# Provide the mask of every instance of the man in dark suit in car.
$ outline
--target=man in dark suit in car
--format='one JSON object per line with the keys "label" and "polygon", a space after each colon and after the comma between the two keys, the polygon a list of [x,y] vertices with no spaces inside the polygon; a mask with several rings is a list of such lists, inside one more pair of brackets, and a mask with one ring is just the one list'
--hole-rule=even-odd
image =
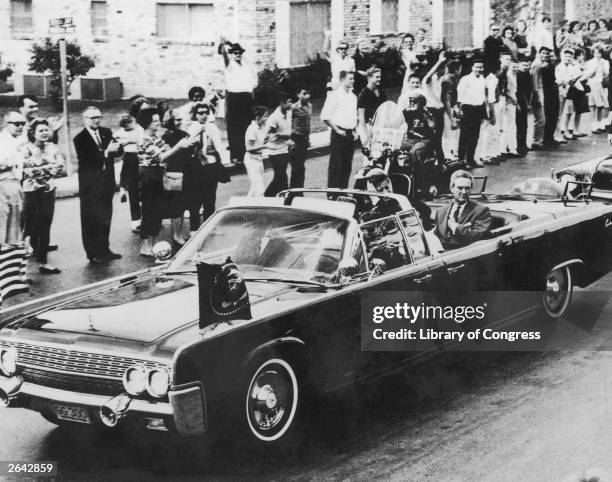
{"label": "man in dark suit in car", "polygon": [[453,173],[450,182],[450,189],[454,199],[450,204],[439,209],[436,213],[436,233],[445,249],[453,249],[465,246],[486,237],[491,228],[492,218],[489,208],[474,201],[470,200],[470,194],[473,183],[473,176],[467,171],[460,170]]}
{"label": "man in dark suit in car", "polygon": [[79,197],[80,199],[82,238],[87,257],[92,264],[97,265],[121,258],[119,254],[112,252],[109,247],[109,238],[112,215],[112,200],[116,188],[114,170],[114,158],[121,155],[121,146],[113,140],[112,132],[108,129],[100,126],[102,114],[96,107],[87,107],[83,114],[85,124],[85,128],[73,138],[78,161]]}

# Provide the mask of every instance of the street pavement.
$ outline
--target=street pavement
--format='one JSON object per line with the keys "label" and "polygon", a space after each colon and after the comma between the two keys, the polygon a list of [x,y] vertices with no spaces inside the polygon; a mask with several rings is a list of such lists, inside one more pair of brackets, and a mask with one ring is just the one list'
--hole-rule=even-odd
{"label": "street pavement", "polygon": [[[434,362],[380,383],[356,397],[349,394],[336,405],[333,400],[320,410],[326,421],[304,436],[308,442],[298,455],[275,454],[268,456],[235,453],[216,458],[205,476],[220,479],[235,477],[262,478],[269,480],[356,480],[507,481],[579,480],[586,470],[603,470],[612,475],[612,404],[612,330],[607,323],[593,327],[593,337],[581,342],[566,341],[556,353],[512,353],[462,354]],[[22,410],[0,411],[0,460],[58,460],[62,480],[202,480],[194,454],[187,442],[168,441],[164,438],[146,439],[57,428],[35,413]],[[87,265],[80,238],[78,199],[58,200],[51,239],[60,249],[50,255],[50,261],[63,269],[62,275],[43,277],[32,271],[32,298],[153,265],[138,255],[139,237],[129,231],[128,204],[121,204],[116,196],[110,247],[124,258],[101,268]],[[576,141],[557,150],[531,153],[528,157],[477,170],[473,174],[489,176],[488,191],[502,192],[526,177],[549,176],[552,169],[612,152],[604,136]],[[325,186],[328,156],[318,156],[307,161],[306,187]],[[247,175],[235,175],[230,183],[219,187],[218,206],[223,206],[231,196],[248,192]],[[597,300],[602,310],[600,320],[609,320],[612,314],[607,295],[601,294]],[[612,274],[596,283],[598,293],[612,292]],[[579,311],[591,306],[576,296]],[[354,170],[361,166],[361,155],[355,154]],[[166,225],[162,237],[169,237]]]}

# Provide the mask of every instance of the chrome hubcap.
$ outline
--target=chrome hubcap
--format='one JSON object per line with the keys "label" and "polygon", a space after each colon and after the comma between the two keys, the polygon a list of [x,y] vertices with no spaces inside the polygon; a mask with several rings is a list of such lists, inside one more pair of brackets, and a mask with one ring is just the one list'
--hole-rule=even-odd
{"label": "chrome hubcap", "polygon": [[549,274],[548,279],[547,277],[544,297],[544,301],[548,309],[554,312],[560,308],[564,303],[568,295],[568,281],[565,275],[565,270],[555,270]]}
{"label": "chrome hubcap", "polygon": [[281,437],[290,425],[296,410],[297,402],[297,382],[291,367],[282,360],[278,359],[266,362],[254,375],[250,384],[246,402],[246,408],[249,425],[254,435],[262,440],[271,441]]}

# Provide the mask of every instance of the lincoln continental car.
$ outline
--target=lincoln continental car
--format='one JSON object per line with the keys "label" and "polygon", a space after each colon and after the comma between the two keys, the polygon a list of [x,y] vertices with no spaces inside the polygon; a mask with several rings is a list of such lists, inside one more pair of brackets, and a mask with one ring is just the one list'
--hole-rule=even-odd
{"label": "lincoln continental car", "polygon": [[[489,236],[468,246],[445,252],[435,249],[416,212],[405,197],[395,194],[374,194],[351,190],[292,190],[275,199],[234,198],[227,207],[218,210],[173,259],[157,267],[11,308],[1,313],[0,348],[0,401],[4,407],[19,407],[34,410],[53,423],[67,425],[80,423],[115,428],[127,426],[192,435],[239,434],[260,445],[281,444],[296,431],[309,403],[317,403],[313,393],[329,392],[383,370],[390,359],[360,351],[360,298],[366,291],[404,291],[419,304],[425,291],[446,292],[461,284],[472,284],[474,289],[535,290],[548,316],[561,316],[568,306],[573,286],[588,284],[609,270],[603,258],[611,244],[612,207],[603,203],[552,199],[523,199],[519,196],[481,198],[492,209],[493,225]],[[204,262],[223,264],[232,259],[248,292],[249,315],[223,321],[202,319],[202,294],[199,290],[196,263]],[[359,210],[373,197],[397,205],[396,214],[363,222]],[[231,309],[222,298],[216,309]]]}

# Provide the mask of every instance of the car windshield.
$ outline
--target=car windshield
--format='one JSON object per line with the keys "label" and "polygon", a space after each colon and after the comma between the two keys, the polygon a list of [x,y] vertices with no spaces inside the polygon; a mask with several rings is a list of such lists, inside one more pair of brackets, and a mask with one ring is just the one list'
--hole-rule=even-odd
{"label": "car windshield", "polygon": [[218,211],[180,252],[168,268],[169,273],[195,270],[195,259],[210,263],[223,263],[229,256],[237,264],[246,279],[263,279],[328,283],[337,269],[343,250],[348,221],[324,214],[282,207],[241,207]]}

